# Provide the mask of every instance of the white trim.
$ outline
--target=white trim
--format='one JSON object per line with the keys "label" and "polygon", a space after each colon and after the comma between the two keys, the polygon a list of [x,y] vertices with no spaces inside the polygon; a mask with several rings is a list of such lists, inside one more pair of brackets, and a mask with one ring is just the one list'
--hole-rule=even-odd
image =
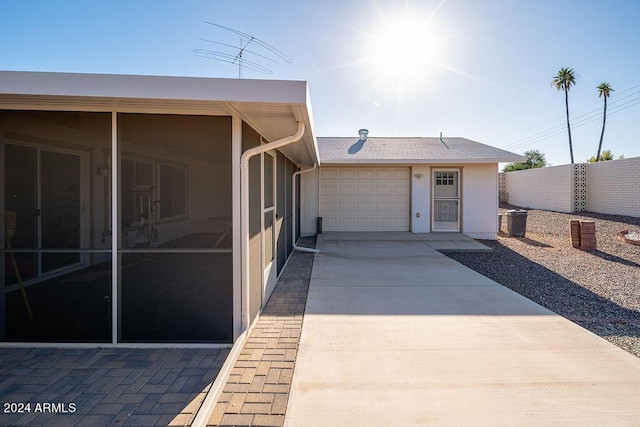
{"label": "white trim", "polygon": [[118,252],[121,238],[120,222],[119,193],[119,184],[120,178],[118,133],[119,129],[117,121],[117,110],[112,110],[111,143],[111,204],[110,208],[112,221],[111,225],[112,239],[111,241],[112,285],[111,299],[112,303],[112,345],[118,344],[118,328],[119,324],[118,320],[119,312],[118,308],[119,296],[118,290],[121,282],[120,268],[120,256]]}
{"label": "white trim", "polygon": [[[262,159],[261,188],[261,206],[263,207],[261,219],[262,247],[262,252],[261,259],[263,272],[262,293],[262,306],[265,305],[274,289],[277,281],[277,237],[275,232],[277,225],[276,211],[277,197],[277,155],[275,150],[266,152],[261,155]],[[272,174],[271,178],[272,184],[272,202],[271,206],[265,207],[265,171],[266,156],[270,156],[272,163]],[[266,234],[264,218],[269,212],[272,215],[271,246],[272,259],[267,262],[266,257]]]}
{"label": "white trim", "polygon": [[224,363],[206,395],[202,403],[198,409],[192,422],[190,427],[206,427],[210,416],[215,407],[219,398],[240,354],[249,335],[249,330],[242,333],[237,339],[231,349]]}
{"label": "white trim", "polygon": [[0,71],[0,93],[14,98],[31,97],[58,98],[71,97],[83,97],[95,99],[113,98],[113,101],[125,101],[137,100],[150,101],[154,103],[184,101],[191,103],[230,102],[243,102],[307,104],[307,83],[303,81],[210,78],[196,77],[181,77],[76,73],[7,71]]}
{"label": "white trim", "polygon": [[[233,338],[234,342],[239,339],[242,333],[242,294],[243,290],[242,283],[242,277],[241,236],[241,216],[242,208],[240,195],[238,191],[232,191],[232,248],[233,254],[232,258],[233,268]],[[232,165],[239,165],[242,153],[242,119],[234,115],[232,118],[232,135],[231,139],[232,149]],[[236,189],[240,187],[240,171],[238,167],[232,167],[232,189]]]}

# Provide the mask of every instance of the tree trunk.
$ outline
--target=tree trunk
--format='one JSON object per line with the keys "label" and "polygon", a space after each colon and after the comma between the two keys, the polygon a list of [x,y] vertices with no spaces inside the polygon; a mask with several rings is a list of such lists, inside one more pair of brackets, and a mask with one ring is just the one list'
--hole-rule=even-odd
{"label": "tree trunk", "polygon": [[604,105],[603,122],[602,129],[600,137],[598,149],[596,158],[596,162],[600,162],[601,151],[603,140],[604,133],[605,129],[606,120],[607,102],[607,97],[608,96],[604,95]]}
{"label": "tree trunk", "polygon": [[570,156],[571,160],[571,164],[574,164],[574,160],[572,142],[571,132],[570,125],[569,116],[568,95],[568,90],[570,90],[566,87],[564,88],[565,94],[566,113],[567,119],[567,125],[569,142]]}

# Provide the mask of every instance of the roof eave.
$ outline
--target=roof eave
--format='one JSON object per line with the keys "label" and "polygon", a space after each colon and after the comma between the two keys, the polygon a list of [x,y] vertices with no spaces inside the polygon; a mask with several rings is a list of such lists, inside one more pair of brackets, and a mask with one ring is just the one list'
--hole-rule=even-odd
{"label": "roof eave", "polygon": [[514,157],[510,158],[488,158],[466,159],[459,158],[445,159],[341,159],[321,158],[322,165],[337,165],[360,164],[476,164],[501,163],[520,162],[526,160],[524,157]]}
{"label": "roof eave", "polygon": [[[304,122],[306,129],[301,143],[292,144],[287,150],[293,161],[299,164],[317,163],[319,159],[318,149],[314,131],[307,81],[299,81],[199,78],[195,77],[178,77],[32,72],[0,71],[0,108],[25,109],[103,111],[191,114],[238,115],[271,141],[294,134],[298,121]],[[272,119],[267,112],[270,108],[278,112]]]}
{"label": "roof eave", "polygon": [[305,103],[307,99],[306,81],[232,79],[189,77],[96,74],[43,72],[0,71],[0,95],[22,95],[124,99],[171,100],[192,101],[239,102],[256,102],[298,104]]}

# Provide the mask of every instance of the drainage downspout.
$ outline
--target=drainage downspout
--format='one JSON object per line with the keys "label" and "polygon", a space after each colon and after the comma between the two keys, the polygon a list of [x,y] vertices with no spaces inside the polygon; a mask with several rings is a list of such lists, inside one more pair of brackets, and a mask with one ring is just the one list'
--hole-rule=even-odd
{"label": "drainage downspout", "polygon": [[321,252],[317,249],[301,247],[296,244],[295,234],[296,226],[296,180],[297,176],[303,173],[311,172],[317,168],[317,163],[314,163],[313,167],[295,172],[292,177],[292,234],[292,238],[293,248],[300,251],[313,253],[317,253]]}
{"label": "drainage downspout", "polygon": [[298,128],[296,133],[292,135],[261,146],[251,148],[246,150],[241,157],[240,167],[241,201],[241,244],[242,248],[241,253],[242,285],[244,296],[244,306],[242,312],[242,330],[247,331],[250,325],[250,316],[249,305],[250,301],[249,290],[249,189],[249,161],[251,157],[299,141],[302,137],[305,130],[305,126],[303,122],[298,122]]}

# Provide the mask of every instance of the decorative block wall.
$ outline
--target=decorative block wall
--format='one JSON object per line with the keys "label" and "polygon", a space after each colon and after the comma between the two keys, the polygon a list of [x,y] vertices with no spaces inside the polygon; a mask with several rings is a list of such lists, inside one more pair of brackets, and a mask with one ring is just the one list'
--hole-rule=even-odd
{"label": "decorative block wall", "polygon": [[499,198],[499,202],[504,203],[508,203],[508,194],[506,190],[506,175],[504,172],[498,174],[498,184]]}
{"label": "decorative block wall", "polygon": [[574,172],[572,164],[510,172],[505,173],[505,189],[508,196],[508,202],[513,205],[525,208],[534,208],[568,213],[574,210]]}
{"label": "decorative block wall", "polygon": [[499,174],[504,176],[504,191],[499,185],[499,194],[508,196],[508,202],[516,206],[564,212],[578,212],[587,211],[599,213],[640,217],[640,157],[603,162],[549,167]]}
{"label": "decorative block wall", "polygon": [[573,185],[573,212],[582,212],[587,210],[587,164],[574,164]]}
{"label": "decorative block wall", "polygon": [[640,157],[588,164],[587,185],[587,210],[593,212],[640,217]]}

